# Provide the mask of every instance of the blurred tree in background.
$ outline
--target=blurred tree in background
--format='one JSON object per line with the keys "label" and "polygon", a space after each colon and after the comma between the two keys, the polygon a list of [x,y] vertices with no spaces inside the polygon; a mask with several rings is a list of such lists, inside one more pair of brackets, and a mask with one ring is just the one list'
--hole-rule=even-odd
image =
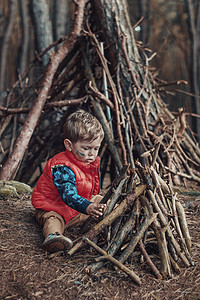
{"label": "blurred tree in background", "polygon": [[[156,68],[156,72],[158,72],[158,78],[166,83],[175,82],[179,80],[184,80],[189,84],[178,87],[169,84],[169,93],[167,93],[166,102],[172,111],[177,111],[179,107],[184,107],[188,113],[200,114],[200,29],[200,4],[198,0],[171,0],[167,1],[161,0],[128,0],[130,8],[130,16],[133,25],[140,21],[139,25],[135,29],[137,39],[143,43],[143,46],[147,47],[157,53],[151,65]],[[196,133],[199,141],[200,131],[200,118],[189,118],[193,129]],[[185,91],[186,93],[180,92]]]}

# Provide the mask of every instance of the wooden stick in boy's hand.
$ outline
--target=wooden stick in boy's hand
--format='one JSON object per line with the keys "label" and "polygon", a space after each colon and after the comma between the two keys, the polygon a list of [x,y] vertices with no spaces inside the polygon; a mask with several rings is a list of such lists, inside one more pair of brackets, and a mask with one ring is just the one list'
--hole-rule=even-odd
{"label": "wooden stick in boy's hand", "polygon": [[95,218],[98,218],[103,215],[104,208],[106,207],[106,204],[100,204],[92,203],[87,207],[86,212],[89,216],[90,215]]}
{"label": "wooden stick in boy's hand", "polygon": [[[104,196],[99,203],[99,204],[103,204],[107,203],[107,202],[110,198],[112,196],[113,192],[117,187],[123,179],[127,174],[127,171],[129,167],[129,165],[124,165],[120,172],[111,184],[110,188],[108,190]],[[92,219],[92,215],[90,215],[82,225],[80,231],[82,232],[80,233],[85,233],[88,229],[90,223]],[[105,206],[104,207],[105,209]]]}

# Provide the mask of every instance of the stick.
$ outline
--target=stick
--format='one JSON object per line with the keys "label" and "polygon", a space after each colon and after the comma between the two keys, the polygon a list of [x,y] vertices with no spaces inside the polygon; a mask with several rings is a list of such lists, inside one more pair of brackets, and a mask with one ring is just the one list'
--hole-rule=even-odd
{"label": "stick", "polygon": [[[115,209],[101,221],[97,224],[87,233],[86,233],[85,237],[87,237],[92,240],[94,239],[94,237],[98,236],[100,232],[102,232],[106,227],[114,222],[118,216],[120,216],[128,207],[131,203],[133,203],[138,196],[143,193],[146,187],[146,185],[141,185],[137,187],[136,188],[134,192],[129,194],[119,205],[116,209]],[[72,248],[67,252],[69,253],[67,254],[72,255],[78,250],[84,246],[84,242],[80,241]]]}
{"label": "stick", "polygon": [[165,169],[175,175],[177,175],[181,177],[187,178],[189,180],[193,180],[198,182],[199,184],[200,182],[200,178],[194,175],[189,175],[185,173],[179,172],[178,171],[176,172],[169,168],[165,166]]}
{"label": "stick", "polygon": [[154,230],[157,241],[159,251],[159,255],[161,262],[161,271],[160,271],[164,278],[171,277],[172,277],[171,269],[171,265],[170,260],[165,234],[164,228],[161,228],[160,224],[159,224],[158,220],[155,220],[153,223],[153,230]]}
{"label": "stick", "polygon": [[110,200],[110,203],[108,204],[104,213],[104,217],[109,214],[110,214],[114,207],[117,201],[121,195],[122,194],[122,190],[124,185],[127,180],[127,178],[123,178],[116,189],[112,189],[113,191],[112,197],[111,195],[109,202]]}
{"label": "stick", "polygon": [[181,270],[180,268],[176,262],[172,257],[170,253],[169,252],[169,256],[172,267],[174,271],[178,274],[180,274]]}
{"label": "stick", "polygon": [[[133,228],[135,225],[136,217],[138,214],[138,209],[139,211],[138,204],[139,203],[135,203],[133,208],[129,218],[125,224],[121,229],[114,237],[112,241],[109,246],[105,249],[109,255],[114,256],[114,255],[118,250],[125,239],[129,233]],[[104,264],[104,261],[102,261],[95,263],[91,264],[88,268],[90,271],[90,273],[94,272],[101,268]]]}
{"label": "stick", "polygon": [[189,251],[190,253],[191,251],[191,239],[188,228],[186,219],[185,214],[184,208],[183,207],[179,201],[176,201],[176,207],[177,211],[180,224],[182,231],[183,236],[184,236],[187,247]]}
{"label": "stick", "polygon": [[[179,222],[180,220],[180,215],[178,219],[177,210],[177,208],[176,208],[178,201],[176,197],[176,192],[173,196],[172,194],[172,208],[174,216],[174,219],[176,230],[180,238],[180,242],[185,252],[186,256],[191,263],[192,263],[192,260],[189,251],[188,247],[185,240],[183,236],[183,232],[181,231],[181,227]],[[183,229],[184,232],[188,230],[184,228]],[[189,238],[190,237],[189,235],[189,231],[188,234]]]}
{"label": "stick", "polygon": [[[112,182],[111,186],[104,196],[101,200],[100,203],[103,204],[107,203],[108,199],[110,198],[117,188],[121,181],[122,180],[123,180],[126,175],[126,173],[128,169],[129,165],[124,165],[120,172],[113,182]],[[81,229],[81,233],[85,233],[87,231],[89,223],[90,223],[93,218],[90,215],[87,220],[83,223]]]}
{"label": "stick", "polygon": [[[173,235],[172,230],[171,230],[168,225],[167,229],[167,232],[170,240],[174,247],[177,253],[187,267],[191,266],[190,265],[187,259],[181,251],[181,249],[179,245],[176,241]],[[152,202],[154,209],[158,212],[161,223],[163,227],[167,226],[168,224],[168,222],[164,215],[163,214],[156,200],[152,191],[151,190],[147,190],[147,192]]]}
{"label": "stick", "polygon": [[120,262],[125,262],[130,255],[134,250],[136,246],[139,241],[143,236],[145,232],[151,224],[156,218],[158,214],[156,213],[152,214],[154,215],[149,216],[151,217],[145,219],[145,220],[141,225],[139,229],[136,233],[132,238],[128,246],[120,256],[119,259]]}
{"label": "stick", "polygon": [[162,275],[161,274],[150,258],[146,250],[145,249],[144,245],[141,239],[139,242],[139,248],[146,261],[146,262],[150,267],[155,275],[156,275],[157,279],[161,280],[162,279]]}
{"label": "stick", "polygon": [[101,254],[105,257],[104,258],[108,260],[114,264],[118,267],[128,275],[139,285],[141,285],[141,283],[140,279],[136,274],[121,263],[116,259],[114,258],[110,255],[105,252],[105,251],[95,244],[90,240],[88,238],[84,237],[83,240],[83,242],[85,242],[91,246]]}

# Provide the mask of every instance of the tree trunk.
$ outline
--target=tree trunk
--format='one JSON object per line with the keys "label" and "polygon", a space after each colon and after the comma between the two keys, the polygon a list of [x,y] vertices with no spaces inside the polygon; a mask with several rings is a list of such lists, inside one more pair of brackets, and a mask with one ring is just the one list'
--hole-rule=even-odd
{"label": "tree trunk", "polygon": [[[127,101],[134,99],[132,104],[134,117],[137,123],[134,129],[135,137],[138,140],[140,135],[146,137],[146,145],[142,142],[140,146],[135,145],[137,151],[139,155],[148,150],[147,148],[152,147],[152,143],[147,134],[148,127],[150,123],[157,121],[158,115],[161,111],[159,103],[159,98],[152,89],[152,85],[150,81],[151,77],[148,68],[150,58],[145,57],[145,61],[142,61],[135,40],[127,9],[126,1],[116,0],[109,1],[105,0],[93,1],[94,10],[99,12],[97,15],[98,21],[96,25],[101,33],[100,35],[104,43],[105,52],[106,57],[110,63],[109,66],[112,77],[121,103],[125,115],[130,111],[130,107],[127,107],[125,99],[129,99]],[[149,106],[150,111],[149,115],[145,115],[141,100],[145,106]],[[119,116],[120,106],[115,111],[117,120],[121,121]]]}
{"label": "tree trunk", "polygon": [[54,0],[54,6],[53,4],[54,12],[53,10],[54,18],[54,27],[53,25],[54,33],[54,40],[58,40],[58,39],[67,35],[70,31],[71,22],[70,9],[70,1],[64,0],[58,0],[60,1]]}
{"label": "tree trunk", "polygon": [[16,4],[17,4],[15,0],[9,0],[9,8],[10,12],[9,15],[8,24],[3,40],[2,44],[3,46],[1,50],[0,72],[0,100],[2,99],[3,93],[6,89],[7,88],[6,79],[6,73],[7,61],[7,57],[9,46],[9,41],[11,36],[12,30],[14,24],[16,9]]}
{"label": "tree trunk", "polygon": [[[39,53],[49,46],[48,45],[52,43],[53,41],[53,34],[52,25],[51,21],[49,17],[49,8],[47,4],[46,0],[39,1],[37,0],[31,0],[31,4],[33,13],[34,24],[37,49]],[[42,59],[44,65],[47,65],[49,59],[49,55],[50,53],[44,55]]]}
{"label": "tree trunk", "polygon": [[[200,98],[199,100],[200,92],[200,59],[199,55],[200,47],[200,5],[198,1],[186,0],[188,10],[189,18],[189,22],[191,42],[191,65],[190,63],[191,69],[191,74],[192,79],[191,81],[193,93],[198,97],[193,96],[193,102],[192,104],[194,113],[199,114],[200,114]],[[195,131],[198,137],[198,141],[200,141],[200,119],[196,119],[196,126]]]}
{"label": "tree trunk", "polygon": [[20,9],[21,20],[22,26],[22,37],[20,50],[19,57],[20,55],[19,62],[19,70],[20,74],[23,74],[27,66],[28,62],[28,51],[30,39],[30,33],[29,18],[27,1],[25,0],[21,0],[19,1],[18,1]]}

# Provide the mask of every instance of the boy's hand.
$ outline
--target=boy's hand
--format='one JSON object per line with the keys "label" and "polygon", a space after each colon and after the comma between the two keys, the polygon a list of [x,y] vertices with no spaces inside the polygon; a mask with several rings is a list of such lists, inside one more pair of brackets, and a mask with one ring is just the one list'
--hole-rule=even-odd
{"label": "boy's hand", "polygon": [[96,218],[98,218],[98,217],[103,215],[104,208],[106,207],[106,204],[98,204],[92,203],[87,207],[86,212],[87,214],[92,216]]}

